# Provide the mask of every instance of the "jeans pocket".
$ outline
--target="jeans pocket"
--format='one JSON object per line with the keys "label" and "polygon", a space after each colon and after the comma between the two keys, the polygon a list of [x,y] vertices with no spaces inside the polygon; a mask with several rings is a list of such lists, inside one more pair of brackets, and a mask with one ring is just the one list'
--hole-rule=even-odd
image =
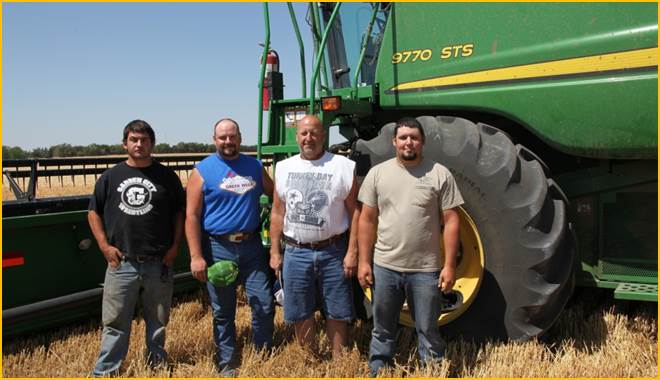
{"label": "jeans pocket", "polygon": [[108,271],[111,273],[116,273],[120,269],[124,262],[124,260],[120,260],[117,266],[113,267],[109,262],[108,265]]}

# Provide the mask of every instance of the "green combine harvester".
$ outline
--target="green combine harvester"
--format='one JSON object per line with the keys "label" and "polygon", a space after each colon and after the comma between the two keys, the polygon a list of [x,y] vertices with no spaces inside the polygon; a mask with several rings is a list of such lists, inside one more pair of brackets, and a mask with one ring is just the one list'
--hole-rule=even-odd
{"label": "green combine harvester", "polygon": [[[283,99],[284,74],[277,72],[277,53],[270,48],[269,4],[263,4],[266,29],[260,79],[259,111],[258,154],[271,156],[275,163],[299,151],[295,141],[295,124],[305,113],[318,113],[327,129],[336,129],[348,141],[327,148],[355,159],[360,179],[373,165],[395,156],[391,142],[394,122],[402,116],[417,117],[424,127],[427,138],[424,154],[450,168],[467,203],[461,210],[461,245],[453,303],[438,321],[445,333],[477,339],[496,338],[523,340],[543,334],[559,316],[576,285],[612,289],[615,298],[657,302],[657,88],[657,3],[310,3],[307,18],[315,49],[311,77],[307,80],[303,40],[292,5],[288,5],[301,56],[283,58],[301,63],[302,90],[300,99]],[[105,264],[86,223],[86,197],[3,203],[3,338],[98,314]],[[188,255],[183,253],[177,263],[180,290],[195,286],[188,275]],[[362,317],[368,317],[369,291],[358,302]],[[409,312],[403,309],[400,322],[411,324]]]}

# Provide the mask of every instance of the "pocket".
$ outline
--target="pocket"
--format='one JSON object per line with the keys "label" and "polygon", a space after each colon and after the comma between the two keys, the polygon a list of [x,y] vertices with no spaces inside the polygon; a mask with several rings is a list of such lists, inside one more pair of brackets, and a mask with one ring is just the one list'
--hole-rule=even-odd
{"label": "pocket", "polygon": [[108,265],[108,270],[110,273],[114,273],[118,271],[122,266],[125,261],[121,259],[116,267],[113,267],[109,262]]}
{"label": "pocket", "polygon": [[416,185],[413,193],[411,197],[411,203],[413,206],[426,207],[430,206],[432,202],[435,195],[435,191],[432,186],[420,185]]}

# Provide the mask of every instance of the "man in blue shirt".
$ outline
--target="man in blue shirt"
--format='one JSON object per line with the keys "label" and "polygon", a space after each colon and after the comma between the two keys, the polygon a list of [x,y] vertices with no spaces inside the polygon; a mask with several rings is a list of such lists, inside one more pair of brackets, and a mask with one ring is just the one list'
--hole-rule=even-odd
{"label": "man in blue shirt", "polygon": [[[271,277],[266,255],[259,233],[260,222],[259,199],[262,193],[272,196],[273,182],[258,160],[239,153],[241,136],[238,124],[232,119],[225,118],[215,123],[213,139],[218,152],[197,163],[187,184],[187,203],[185,229],[191,258],[191,271],[194,278],[206,283],[212,305],[214,338],[217,350],[216,363],[220,372],[225,376],[235,376],[236,323],[236,283],[244,283],[248,303],[251,307],[254,342],[258,349],[270,349],[272,345],[274,304],[270,281]],[[207,267],[220,260],[229,260],[237,263],[239,274],[237,281],[225,287],[216,287],[207,280]]]}

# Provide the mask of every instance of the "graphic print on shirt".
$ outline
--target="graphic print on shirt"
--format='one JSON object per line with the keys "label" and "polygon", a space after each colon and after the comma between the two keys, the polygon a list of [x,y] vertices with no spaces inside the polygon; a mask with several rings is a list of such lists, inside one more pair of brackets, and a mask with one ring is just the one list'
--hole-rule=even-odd
{"label": "graphic print on shirt", "polygon": [[136,215],[144,215],[148,213],[152,210],[153,206],[151,203],[153,193],[157,191],[156,187],[152,182],[145,178],[137,177],[134,177],[123,180],[116,190],[122,195],[120,197],[121,201],[118,208],[126,214],[135,216]]}
{"label": "graphic print on shirt", "polygon": [[235,193],[239,195],[242,195],[253,189],[256,185],[256,181],[250,176],[246,176],[244,177],[230,171],[225,179],[224,177],[219,186],[221,189]]}
{"label": "graphic print on shirt", "polygon": [[329,206],[329,197],[325,190],[331,190],[331,180],[334,174],[320,173],[298,173],[292,172],[288,174],[286,186],[289,189],[286,194],[286,200],[287,216],[288,222],[296,224],[301,224],[318,227],[322,226],[328,221],[323,217],[324,211]]}

